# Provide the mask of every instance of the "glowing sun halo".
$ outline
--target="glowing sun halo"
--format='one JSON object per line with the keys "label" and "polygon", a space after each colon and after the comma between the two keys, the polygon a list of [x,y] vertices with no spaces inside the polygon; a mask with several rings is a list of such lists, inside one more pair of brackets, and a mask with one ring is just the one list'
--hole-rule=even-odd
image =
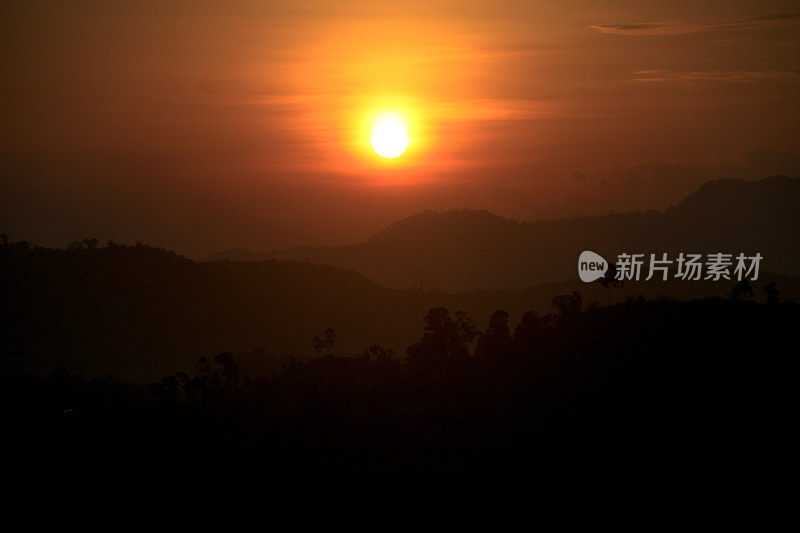
{"label": "glowing sun halo", "polygon": [[377,154],[385,158],[394,158],[399,156],[405,152],[409,143],[409,139],[405,127],[404,121],[397,115],[386,114],[378,117],[374,122],[371,140],[371,146]]}

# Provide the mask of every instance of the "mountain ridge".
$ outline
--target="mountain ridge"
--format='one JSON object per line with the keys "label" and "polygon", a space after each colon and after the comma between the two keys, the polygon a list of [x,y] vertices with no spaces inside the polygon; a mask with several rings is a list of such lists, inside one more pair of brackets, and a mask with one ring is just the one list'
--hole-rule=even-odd
{"label": "mountain ridge", "polygon": [[544,282],[562,282],[576,278],[576,257],[584,250],[592,250],[612,260],[620,253],[762,253],[766,269],[786,275],[800,275],[800,251],[786,240],[800,232],[800,179],[772,175],[760,180],[723,179],[706,182],[677,204],[661,211],[637,211],[588,216],[582,215],[551,220],[517,221],[482,210],[463,209],[440,212],[428,210],[396,221],[361,243],[324,247],[301,246],[267,252],[254,257],[298,260],[352,269],[388,287],[432,286],[451,291],[486,289],[520,289]]}

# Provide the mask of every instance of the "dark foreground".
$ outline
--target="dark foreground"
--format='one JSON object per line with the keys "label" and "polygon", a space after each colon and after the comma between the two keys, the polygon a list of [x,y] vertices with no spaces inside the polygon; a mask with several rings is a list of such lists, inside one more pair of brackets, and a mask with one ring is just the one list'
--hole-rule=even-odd
{"label": "dark foreground", "polygon": [[213,473],[266,471],[271,480],[303,485],[323,480],[390,485],[424,482],[460,483],[495,478],[534,479],[537,473],[576,464],[680,464],[715,465],[738,470],[779,460],[788,430],[794,377],[790,371],[800,307],[790,302],[755,303],[737,299],[685,302],[640,300],[581,310],[580,301],[563,296],[554,315],[529,314],[510,332],[505,313],[496,313],[488,330],[479,336],[467,318],[438,308],[427,313],[424,336],[400,359],[375,346],[359,357],[322,356],[318,361],[290,363],[259,376],[242,373],[234,356],[225,353],[200,362],[195,376],[172,375],[151,386],[133,385],[112,377],[88,380],[63,372],[44,377],[9,375],[0,377],[6,441],[17,464],[113,472],[141,468],[168,474],[182,468]]}

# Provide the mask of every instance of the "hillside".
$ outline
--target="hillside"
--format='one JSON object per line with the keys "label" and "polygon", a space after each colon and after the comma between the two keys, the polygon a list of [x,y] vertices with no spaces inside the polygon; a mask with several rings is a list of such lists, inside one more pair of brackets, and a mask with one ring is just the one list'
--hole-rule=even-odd
{"label": "hillside", "polygon": [[258,345],[282,352],[311,352],[311,337],[330,326],[340,330],[343,340],[355,335],[350,326],[360,323],[359,316],[370,316],[373,330],[358,333],[368,343],[378,334],[386,334],[388,319],[381,318],[392,293],[354,272],[331,267],[294,262],[264,261],[256,263],[196,263],[172,253],[145,246],[58,250],[34,249],[19,244],[2,247],[0,269],[3,273],[0,289],[3,297],[3,352],[6,364],[13,355],[24,364],[27,358],[38,358],[37,368],[68,366],[95,374],[113,372],[127,375],[154,376],[186,368],[201,356],[234,349],[250,349]]}
{"label": "hillside", "polygon": [[424,286],[453,291],[484,289],[521,289],[545,282],[564,282],[575,278],[577,256],[584,250],[592,250],[611,260],[619,253],[762,253],[764,270],[795,276],[800,274],[800,249],[794,240],[800,233],[800,180],[777,176],[752,182],[731,179],[708,182],[677,205],[666,210],[531,222],[516,222],[484,211],[460,210],[438,213],[429,211],[397,221],[365,242],[342,247],[296,247],[260,255],[237,250],[235,254],[215,254],[214,259],[269,258],[306,261],[352,269],[386,286],[400,288]]}
{"label": "hillside", "polygon": [[[267,354],[293,354],[300,358],[314,357],[312,338],[330,327],[336,331],[335,354],[346,355],[362,352],[374,343],[401,353],[422,334],[422,318],[430,308],[440,306],[468,312],[482,331],[494,310],[507,309],[513,324],[528,310],[550,312],[553,296],[580,291],[586,303],[620,301],[628,297],[670,295],[684,300],[702,295],[727,296],[733,282],[630,282],[610,293],[598,283],[584,284],[578,281],[539,285],[523,290],[481,290],[455,294],[429,289],[390,290],[350,270],[295,261],[219,262],[198,263],[167,251],[146,246],[73,247],[66,250],[33,248],[26,243],[6,243],[0,246],[0,313],[0,369],[45,372],[64,368],[93,375],[115,374],[136,379],[151,379],[180,370],[191,371],[198,358],[226,351],[249,351],[259,347]],[[777,281],[782,296],[800,300],[800,281],[764,273],[754,287],[757,297],[763,300],[762,285],[768,281]]]}

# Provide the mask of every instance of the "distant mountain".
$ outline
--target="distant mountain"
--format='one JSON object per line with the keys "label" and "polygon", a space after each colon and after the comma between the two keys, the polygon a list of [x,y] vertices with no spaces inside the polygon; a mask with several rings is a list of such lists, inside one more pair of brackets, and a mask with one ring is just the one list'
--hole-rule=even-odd
{"label": "distant mountain", "polygon": [[[32,248],[26,243],[0,243],[0,371],[12,369],[42,373],[64,368],[93,375],[113,374],[143,380],[159,378],[177,370],[190,371],[200,356],[212,356],[223,351],[248,351],[260,346],[269,354],[296,354],[298,358],[314,357],[312,338],[330,327],[336,331],[335,352],[342,355],[360,353],[374,343],[401,353],[422,334],[422,318],[431,307],[440,306],[468,312],[483,330],[495,309],[508,310],[513,328],[525,311],[550,312],[553,296],[581,291],[585,302],[617,302],[627,297],[669,295],[681,298],[728,294],[734,282],[630,282],[610,293],[598,283],[585,284],[578,281],[539,285],[523,290],[483,290],[453,294],[431,289],[388,289],[350,270],[295,261],[217,262],[197,263],[167,251],[142,245],[59,250]],[[762,283],[776,281],[782,296],[800,300],[800,280],[765,274],[753,288],[763,301]],[[471,213],[478,220],[492,215]]]}
{"label": "distant mountain", "polygon": [[[577,256],[584,250],[592,250],[613,261],[619,253],[762,253],[764,270],[792,275],[800,275],[800,247],[796,244],[800,231],[800,180],[777,176],[755,181],[728,179],[706,183],[678,204],[666,210],[529,222],[509,220],[485,211],[459,210],[440,213],[427,211],[396,222],[363,243],[337,247],[295,247],[250,257],[298,260],[352,269],[386,286],[400,288],[424,286],[454,291],[481,289],[519,289],[545,282],[561,282],[576,278]],[[242,258],[246,255],[238,251],[234,254],[217,254],[214,258]]]}
{"label": "distant mountain", "polygon": [[240,261],[250,261],[250,262],[263,260],[267,258],[267,254],[256,252],[251,250],[240,248],[233,248],[212,254],[204,258],[203,261],[208,261],[208,262],[221,260]]}

